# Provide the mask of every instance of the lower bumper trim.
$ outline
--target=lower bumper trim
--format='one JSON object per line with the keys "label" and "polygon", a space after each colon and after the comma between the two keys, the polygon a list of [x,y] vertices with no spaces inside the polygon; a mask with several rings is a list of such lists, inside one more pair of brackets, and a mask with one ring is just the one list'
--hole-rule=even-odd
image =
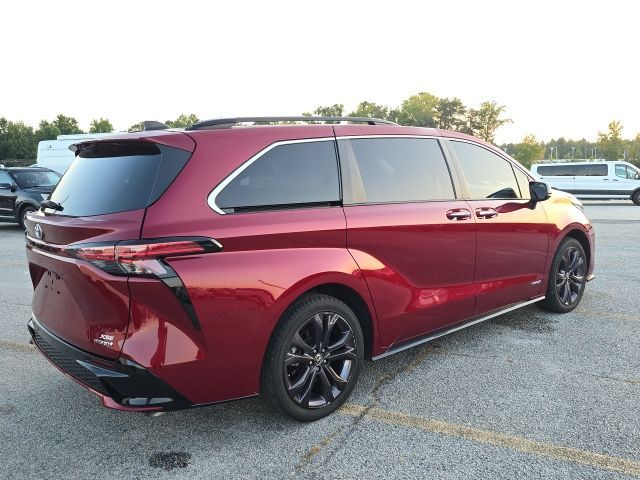
{"label": "lower bumper trim", "polygon": [[48,331],[33,317],[27,324],[33,342],[44,356],[61,371],[86,388],[100,396],[103,404],[110,408],[135,411],[175,410],[190,407],[192,403],[155,375],[140,365],[130,360],[122,358],[115,361],[109,360],[96,356],[72,346]]}

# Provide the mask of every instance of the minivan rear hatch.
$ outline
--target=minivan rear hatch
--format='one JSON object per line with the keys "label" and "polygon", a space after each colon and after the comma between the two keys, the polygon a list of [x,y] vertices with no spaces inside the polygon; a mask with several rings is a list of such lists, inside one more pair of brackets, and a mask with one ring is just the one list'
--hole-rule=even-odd
{"label": "minivan rear hatch", "polygon": [[76,158],[51,194],[45,209],[29,215],[26,224],[27,256],[34,292],[32,304],[33,318],[39,325],[64,341],[87,352],[110,359],[118,357],[126,336],[129,319],[130,300],[128,280],[132,272],[126,271],[116,260],[117,244],[139,240],[147,207],[160,197],[187,162],[195,146],[192,139],[183,133],[171,132],[160,136],[106,139],[76,145]]}

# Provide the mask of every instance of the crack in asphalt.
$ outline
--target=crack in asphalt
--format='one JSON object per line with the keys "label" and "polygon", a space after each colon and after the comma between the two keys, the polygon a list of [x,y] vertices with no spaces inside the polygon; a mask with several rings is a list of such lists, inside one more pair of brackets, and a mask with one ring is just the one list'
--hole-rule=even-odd
{"label": "crack in asphalt", "polygon": [[381,400],[379,392],[382,388],[390,384],[399,376],[403,374],[411,373],[417,369],[427,358],[434,348],[439,348],[434,344],[427,344],[418,350],[414,358],[408,363],[390,372],[385,372],[380,376],[370,392],[372,399],[368,404],[361,406],[362,410],[358,413],[346,428],[345,434],[340,438],[334,442],[334,439],[345,429],[342,425],[326,436],[317,444],[313,446],[303,455],[291,476],[297,476],[303,471],[322,450],[331,445],[331,450],[318,466],[319,467],[325,466],[336,454],[355,432],[361,422],[370,410],[374,409],[380,404]]}
{"label": "crack in asphalt", "polygon": [[0,348],[8,350],[26,352],[32,353],[36,351],[35,346],[27,343],[16,342],[12,341],[0,340]]}

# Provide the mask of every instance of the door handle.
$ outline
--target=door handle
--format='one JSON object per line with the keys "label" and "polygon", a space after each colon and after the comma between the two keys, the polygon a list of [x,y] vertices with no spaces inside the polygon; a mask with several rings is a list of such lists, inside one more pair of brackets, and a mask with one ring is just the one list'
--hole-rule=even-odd
{"label": "door handle", "polygon": [[471,213],[469,210],[463,209],[453,209],[446,212],[446,215],[448,219],[456,221],[463,220],[467,220],[471,218]]}
{"label": "door handle", "polygon": [[480,208],[475,211],[477,217],[481,219],[487,219],[497,217],[498,213],[495,209],[491,208]]}
{"label": "door handle", "polygon": [[617,179],[612,179],[612,181],[616,181],[617,182],[621,180]]}

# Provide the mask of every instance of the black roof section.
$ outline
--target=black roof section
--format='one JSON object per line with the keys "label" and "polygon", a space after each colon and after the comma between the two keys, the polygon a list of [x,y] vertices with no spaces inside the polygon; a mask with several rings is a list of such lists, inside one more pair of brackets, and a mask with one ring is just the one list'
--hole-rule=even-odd
{"label": "black roof section", "polygon": [[194,130],[222,128],[228,128],[241,123],[251,123],[264,124],[282,122],[327,122],[337,123],[341,122],[356,123],[365,123],[369,125],[397,125],[396,123],[386,120],[374,118],[364,117],[316,116],[277,116],[273,117],[247,117],[225,118],[207,120],[199,122],[184,129],[189,131]]}

